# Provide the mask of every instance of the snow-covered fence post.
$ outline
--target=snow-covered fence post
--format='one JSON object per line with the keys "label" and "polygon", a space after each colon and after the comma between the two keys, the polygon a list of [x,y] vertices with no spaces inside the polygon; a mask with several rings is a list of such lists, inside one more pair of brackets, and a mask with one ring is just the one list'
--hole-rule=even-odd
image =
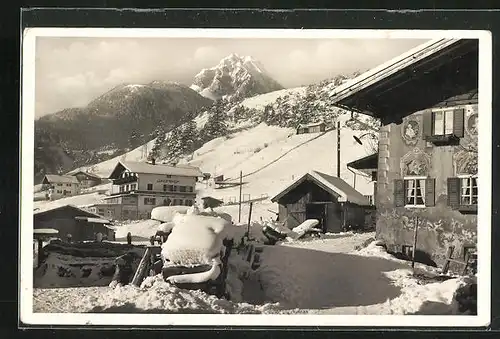
{"label": "snow-covered fence post", "polygon": [[241,222],[241,211],[242,193],[242,171],[240,171],[240,175],[239,190],[239,207],[238,222]]}
{"label": "snow-covered fence post", "polygon": [[252,212],[253,202],[250,202],[249,213],[248,219],[247,232],[246,234],[247,240],[250,240],[250,235],[249,237],[250,229],[251,218]]}
{"label": "snow-covered fence post", "polygon": [[132,280],[132,285],[136,286],[140,286],[145,277],[147,271],[148,272],[149,267],[150,259],[152,252],[152,248],[149,246],[147,246],[143,256],[139,264],[134,276]]}
{"label": "snow-covered fence post", "polygon": [[419,221],[418,216],[415,216],[414,221],[415,224],[414,229],[414,235],[412,253],[412,268],[414,271],[415,262],[416,250],[418,231],[418,223]]}

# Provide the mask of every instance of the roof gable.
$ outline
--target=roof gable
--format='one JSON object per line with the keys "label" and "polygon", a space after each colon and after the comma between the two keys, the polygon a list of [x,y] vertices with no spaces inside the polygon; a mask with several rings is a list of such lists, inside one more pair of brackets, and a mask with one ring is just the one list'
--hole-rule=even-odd
{"label": "roof gable", "polygon": [[152,164],[143,162],[139,162],[119,161],[110,175],[109,178],[114,179],[124,170],[128,170],[133,173],[169,175],[181,176],[200,177],[204,175],[199,168],[191,166],[183,165],[179,165],[173,166],[162,164]]}
{"label": "roof gable", "polygon": [[75,172],[71,174],[71,176],[84,175],[91,178],[96,179],[101,179],[101,177],[92,173],[87,172],[82,170]]}
{"label": "roof gable", "polygon": [[44,184],[57,183],[72,183],[77,184],[79,183],[76,177],[69,175],[60,175],[48,174],[44,176],[43,182]]}
{"label": "roof gable", "polygon": [[270,200],[273,202],[277,201],[307,180],[310,180],[331,194],[338,197],[338,202],[349,202],[361,205],[370,205],[369,200],[345,181],[340,178],[335,177],[316,171],[312,171],[305,174],[287,187]]}
{"label": "roof gable", "polygon": [[62,210],[68,209],[74,211],[74,212],[84,216],[95,217],[103,219],[102,218],[102,217],[98,215],[88,211],[82,209],[77,207],[78,206],[67,204],[69,205],[57,206],[49,207],[49,208],[41,210],[35,210],[33,214],[36,216],[44,215],[50,213],[51,213]]}

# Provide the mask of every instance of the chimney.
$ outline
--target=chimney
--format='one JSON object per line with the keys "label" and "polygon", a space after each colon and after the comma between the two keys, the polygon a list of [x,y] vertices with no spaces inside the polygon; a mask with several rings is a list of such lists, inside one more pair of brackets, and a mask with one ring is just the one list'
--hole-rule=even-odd
{"label": "chimney", "polygon": [[154,165],[155,165],[155,158],[152,158],[151,160],[151,164]]}

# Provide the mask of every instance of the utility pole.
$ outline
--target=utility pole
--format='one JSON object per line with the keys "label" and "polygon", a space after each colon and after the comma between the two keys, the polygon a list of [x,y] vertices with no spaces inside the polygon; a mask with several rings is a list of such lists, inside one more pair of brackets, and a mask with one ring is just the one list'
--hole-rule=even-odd
{"label": "utility pole", "polygon": [[337,177],[340,178],[340,140],[340,121],[337,121]]}
{"label": "utility pole", "polygon": [[240,175],[239,190],[239,208],[238,221],[241,222],[241,212],[242,194],[242,171],[240,171]]}

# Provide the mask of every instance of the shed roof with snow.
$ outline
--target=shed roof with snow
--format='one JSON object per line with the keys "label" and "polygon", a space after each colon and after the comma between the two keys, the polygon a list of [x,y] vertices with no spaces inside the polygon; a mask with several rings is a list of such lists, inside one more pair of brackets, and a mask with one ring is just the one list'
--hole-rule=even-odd
{"label": "shed roof with snow", "polygon": [[332,176],[316,171],[310,171],[295,181],[271,199],[272,202],[276,202],[304,182],[308,180],[313,182],[326,191],[333,195],[338,196],[338,202],[349,202],[363,206],[369,206],[370,202],[368,198],[363,195],[346,182],[340,178]]}
{"label": "shed roof with snow", "polygon": [[478,39],[457,39],[443,38],[433,40],[418,46],[403,54],[384,63],[337,87],[330,92],[330,98],[336,106],[364,114],[384,119],[396,112],[402,117],[417,111],[428,108],[451,97],[476,90],[478,86]]}
{"label": "shed roof with snow", "polygon": [[79,171],[73,172],[70,174],[68,175],[75,176],[82,174],[90,178],[96,179],[99,180],[101,179],[101,177],[95,174],[82,170],[77,170]]}
{"label": "shed roof with snow", "polygon": [[41,215],[65,209],[70,209],[74,211],[82,214],[82,216],[97,218],[99,218],[105,220],[107,220],[98,215],[80,208],[74,205],[69,204],[65,205],[57,205],[51,206],[47,208],[38,209],[34,210],[34,215]]}
{"label": "shed roof with snow", "polygon": [[297,127],[300,128],[306,128],[319,126],[324,125],[326,125],[325,122],[321,121],[312,123],[305,124],[301,124]]}
{"label": "shed roof with snow", "polygon": [[117,178],[120,173],[125,169],[131,172],[141,174],[154,174],[171,175],[180,176],[199,177],[203,177],[203,174],[199,168],[197,167],[185,165],[177,165],[173,166],[164,164],[154,164],[143,162],[119,161],[111,173],[109,177],[111,179]]}
{"label": "shed roof with snow", "polygon": [[79,182],[77,178],[73,176],[69,175],[62,175],[46,174],[42,182],[42,184],[64,183],[78,184]]}

